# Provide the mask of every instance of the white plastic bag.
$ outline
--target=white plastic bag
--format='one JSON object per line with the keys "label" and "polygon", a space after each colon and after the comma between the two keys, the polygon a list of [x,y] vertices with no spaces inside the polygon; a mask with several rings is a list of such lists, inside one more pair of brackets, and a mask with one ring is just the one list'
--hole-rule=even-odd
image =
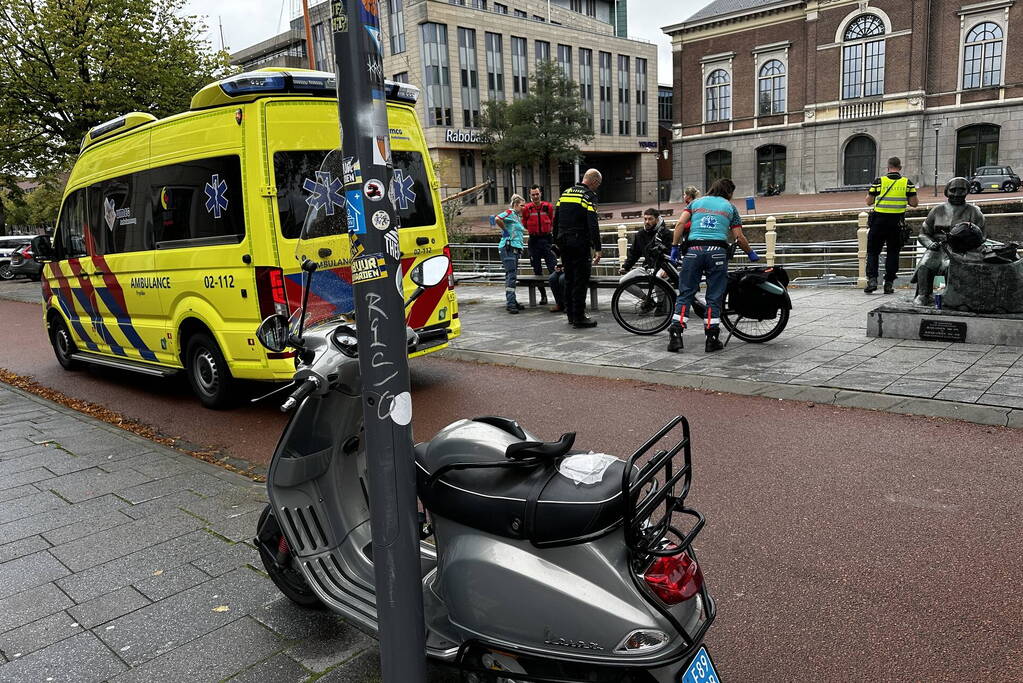
{"label": "white plastic bag", "polygon": [[606,471],[615,462],[620,460],[616,457],[608,454],[591,452],[572,455],[563,459],[559,465],[559,473],[572,481],[577,485],[591,485],[601,482]]}

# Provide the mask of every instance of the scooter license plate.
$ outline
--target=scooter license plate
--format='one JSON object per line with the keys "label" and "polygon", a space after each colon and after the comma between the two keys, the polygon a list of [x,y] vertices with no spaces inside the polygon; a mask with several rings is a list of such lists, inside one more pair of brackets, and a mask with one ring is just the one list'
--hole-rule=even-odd
{"label": "scooter license plate", "polygon": [[701,647],[681,678],[679,679],[679,683],[719,683],[719,678],[709,654],[705,647]]}

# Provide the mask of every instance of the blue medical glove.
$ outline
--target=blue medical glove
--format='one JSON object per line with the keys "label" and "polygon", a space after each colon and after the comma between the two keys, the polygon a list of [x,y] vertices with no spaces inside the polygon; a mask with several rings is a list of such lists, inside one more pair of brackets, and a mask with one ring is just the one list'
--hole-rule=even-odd
{"label": "blue medical glove", "polygon": [[748,258],[750,262],[756,262],[760,260],[760,256],[754,251],[752,249],[748,254]]}
{"label": "blue medical glove", "polygon": [[669,260],[673,262],[677,262],[679,258],[680,249],[680,245],[674,245],[671,249],[669,257]]}

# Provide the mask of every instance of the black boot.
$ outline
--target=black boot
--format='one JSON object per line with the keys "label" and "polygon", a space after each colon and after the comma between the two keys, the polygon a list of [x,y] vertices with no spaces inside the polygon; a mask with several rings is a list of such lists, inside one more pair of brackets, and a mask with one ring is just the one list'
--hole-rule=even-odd
{"label": "black boot", "polygon": [[894,281],[890,281],[886,280],[884,284],[884,288],[883,290],[884,294],[894,294]]}
{"label": "black boot", "polygon": [[683,339],[682,335],[683,329],[680,325],[674,323],[668,327],[669,340],[667,350],[670,353],[679,353],[683,348]]}
{"label": "black boot", "polygon": [[546,289],[540,287],[540,296],[539,305],[548,305],[548,299]]}
{"label": "black boot", "polygon": [[719,351],[724,349],[724,344],[718,339],[719,332],[718,328],[711,328],[706,331],[705,353],[707,353]]}
{"label": "black boot", "polygon": [[878,283],[876,277],[870,277],[866,286],[863,291],[868,294],[872,293],[877,290]]}

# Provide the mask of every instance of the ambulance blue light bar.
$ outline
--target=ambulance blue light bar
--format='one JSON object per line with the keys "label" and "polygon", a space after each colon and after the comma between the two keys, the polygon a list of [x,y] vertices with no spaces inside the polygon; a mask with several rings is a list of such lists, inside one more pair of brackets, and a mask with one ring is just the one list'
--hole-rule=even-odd
{"label": "ambulance blue light bar", "polygon": [[[190,108],[194,110],[251,101],[265,96],[295,94],[334,98],[337,94],[336,79],[334,73],[302,69],[269,67],[236,75],[206,86],[193,97]],[[418,101],[419,89],[409,84],[386,81],[384,89],[387,99],[414,105]]]}

